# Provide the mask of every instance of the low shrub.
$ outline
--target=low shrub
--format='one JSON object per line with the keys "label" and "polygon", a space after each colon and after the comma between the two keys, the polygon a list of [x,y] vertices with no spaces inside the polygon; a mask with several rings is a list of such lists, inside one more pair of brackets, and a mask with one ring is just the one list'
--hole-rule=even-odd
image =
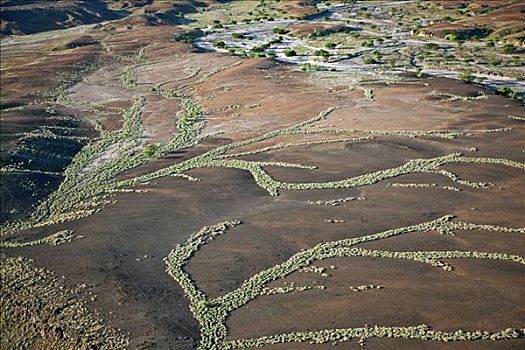
{"label": "low shrub", "polygon": [[464,73],[459,75],[459,78],[462,80],[470,83],[476,80],[476,76],[466,73]]}
{"label": "low shrub", "polygon": [[143,152],[144,155],[149,158],[153,157],[156,153],[157,149],[157,146],[154,144],[149,144],[145,146]]}
{"label": "low shrub", "polygon": [[444,37],[445,39],[446,40],[454,42],[458,42],[459,40],[458,36],[456,36],[458,35],[454,33],[450,33],[448,34]]}
{"label": "low shrub", "polygon": [[517,50],[515,46],[510,44],[506,44],[508,45],[504,45],[499,51],[504,54],[513,54],[517,52]]}
{"label": "low shrub", "polygon": [[313,53],[314,56],[320,56],[324,58],[326,58],[330,57],[330,53],[328,51],[321,49],[319,50],[315,50]]}
{"label": "low shrub", "polygon": [[372,57],[367,57],[363,62],[366,64],[378,64],[378,61],[376,60]]}
{"label": "low shrub", "polygon": [[323,69],[318,65],[312,64],[307,62],[301,65],[301,69],[304,71],[310,72],[311,71],[318,71]]}
{"label": "low shrub", "polygon": [[288,30],[284,28],[274,28],[273,31],[274,35],[275,34],[283,35],[289,33],[289,30]]}
{"label": "low shrub", "polygon": [[493,66],[497,66],[501,65],[502,61],[502,60],[496,57],[492,57],[488,59],[488,64]]}
{"label": "low shrub", "polygon": [[438,45],[434,43],[427,43],[424,45],[424,49],[431,50],[438,50],[440,48],[439,45]]}
{"label": "low shrub", "polygon": [[200,30],[195,30],[193,31],[192,31],[180,34],[173,37],[172,40],[178,42],[191,43],[197,38],[203,35],[204,33]]}
{"label": "low shrub", "polygon": [[244,34],[240,33],[232,33],[232,38],[237,39],[244,39],[247,37]]}
{"label": "low shrub", "polygon": [[296,56],[297,54],[295,50],[291,49],[287,48],[289,49],[285,49],[284,52],[285,56],[288,57]]}
{"label": "low shrub", "polygon": [[500,87],[496,92],[497,95],[500,95],[511,98],[516,98],[518,93],[511,88],[506,86],[503,87]]}

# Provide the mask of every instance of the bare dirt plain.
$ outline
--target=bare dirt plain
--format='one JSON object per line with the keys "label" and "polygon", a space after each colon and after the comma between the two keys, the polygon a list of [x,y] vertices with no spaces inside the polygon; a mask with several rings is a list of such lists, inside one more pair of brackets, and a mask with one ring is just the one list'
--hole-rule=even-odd
{"label": "bare dirt plain", "polygon": [[[516,14],[517,1],[439,2],[358,2],[350,5],[337,1],[143,1],[55,3],[2,1],[2,173],[2,243],[1,349],[316,349],[521,349],[525,347],[525,220],[525,138],[523,96],[523,32]],[[472,29],[477,15],[495,36],[450,38],[446,28]],[[32,34],[28,13],[59,13],[52,23]],[[309,22],[318,23],[338,31],[308,35]],[[384,43],[382,31],[395,26],[401,29]],[[432,19],[412,30],[413,17]],[[287,32],[287,26],[308,28],[300,33]],[[487,18],[493,10],[497,15],[493,23]]]}

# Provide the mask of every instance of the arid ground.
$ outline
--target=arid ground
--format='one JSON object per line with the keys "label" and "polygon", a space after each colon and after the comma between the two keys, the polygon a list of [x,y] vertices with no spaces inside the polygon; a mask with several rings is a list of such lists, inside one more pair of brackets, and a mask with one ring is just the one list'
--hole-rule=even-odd
{"label": "arid ground", "polygon": [[1,304],[1,349],[357,349],[525,349],[525,25],[525,5],[520,0],[476,1],[400,1],[220,0],[35,1],[1,0]]}

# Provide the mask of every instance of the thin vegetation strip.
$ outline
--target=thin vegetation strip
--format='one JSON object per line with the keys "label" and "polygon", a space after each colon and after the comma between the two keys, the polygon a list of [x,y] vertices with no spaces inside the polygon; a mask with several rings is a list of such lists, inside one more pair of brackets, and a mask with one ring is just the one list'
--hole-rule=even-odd
{"label": "thin vegetation strip", "polygon": [[417,325],[419,326],[390,327],[378,326],[322,330],[318,331],[298,332],[269,336],[265,336],[258,338],[229,341],[221,348],[225,350],[236,349],[242,349],[254,347],[260,347],[271,344],[295,343],[306,342],[313,344],[334,343],[347,342],[355,339],[364,340],[371,338],[394,338],[426,340],[446,342],[457,341],[491,340],[508,339],[515,339],[523,336],[523,331],[518,329],[508,328],[497,332],[483,331],[468,331],[460,330],[448,332],[444,331],[433,330],[427,325]]}
{"label": "thin vegetation strip", "polygon": [[[149,173],[125,180],[116,181],[116,175],[145,163],[152,156],[140,151],[145,149],[143,138],[144,130],[141,123],[141,113],[144,106],[144,98],[137,98],[130,108],[123,113],[124,123],[122,130],[115,132],[103,132],[99,141],[85,147],[79,152],[65,172],[65,178],[59,189],[39,205],[28,221],[10,223],[2,226],[2,233],[10,233],[26,228],[66,221],[90,215],[96,210],[78,210],[77,206],[89,198],[120,189],[133,187],[162,177],[178,175],[193,169],[215,167],[230,168],[248,171],[253,177],[257,185],[265,189],[270,195],[276,195],[283,190],[300,190],[350,188],[370,185],[389,178],[415,173],[436,172],[464,185],[475,187],[485,187],[484,183],[475,184],[461,179],[454,174],[440,169],[443,165],[455,163],[494,164],[525,169],[525,164],[507,159],[466,157],[458,153],[427,159],[414,159],[398,167],[378,171],[337,181],[303,183],[283,182],[274,179],[263,169],[268,166],[280,166],[311,169],[316,167],[280,162],[262,162],[234,159],[229,152],[247,146],[270,140],[279,136],[288,135],[332,132],[332,130],[312,128],[313,124],[324,119],[337,108],[330,108],[323,111],[313,118],[292,126],[272,131],[253,138],[218,147],[188,160]],[[157,89],[157,93],[179,99],[184,110],[179,116],[177,135],[170,141],[156,145],[151,153],[155,158],[196,144],[204,122],[202,110],[193,100],[174,91]],[[382,132],[351,129],[336,132],[353,133],[357,132],[414,137],[426,136],[451,138],[463,135],[463,132],[450,130],[432,131],[388,131]],[[114,155],[100,165],[97,161],[105,154]],[[327,140],[327,142],[340,142],[340,140]],[[365,140],[358,138],[352,140]]]}
{"label": "thin vegetation strip", "polygon": [[32,246],[41,244],[58,245],[71,242],[74,239],[78,238],[82,238],[83,236],[74,235],[74,231],[70,230],[62,230],[41,239],[25,242],[14,242],[8,241],[0,243],[0,247],[9,248],[16,248],[21,247]]}
{"label": "thin vegetation strip", "polygon": [[[271,288],[266,286],[271,282],[287,276],[296,271],[304,271],[317,260],[338,257],[359,257],[403,259],[426,263],[448,271],[453,268],[439,259],[481,259],[504,260],[525,265],[525,258],[517,255],[489,252],[439,251],[419,251],[403,252],[363,249],[355,246],[363,243],[385,239],[410,233],[434,231],[439,232],[452,232],[456,230],[479,230],[499,232],[525,233],[525,228],[511,228],[492,225],[483,225],[452,221],[453,216],[448,215],[432,221],[363,236],[318,244],[295,254],[287,260],[270,268],[260,272],[245,281],[235,290],[217,298],[210,300],[196,285],[184,269],[193,256],[201,247],[222,235],[229,229],[240,224],[238,220],[227,221],[205,227],[190,236],[185,244],[177,245],[166,258],[167,272],[179,283],[190,303],[190,309],[201,326],[201,337],[200,350],[217,349],[232,349],[263,346],[269,344],[310,341],[322,343],[328,341],[349,341],[355,338],[386,337],[401,337],[425,340],[450,341],[479,340],[491,340],[517,338],[522,335],[521,331],[510,328],[494,333],[486,331],[462,331],[446,332],[434,331],[425,325],[414,327],[369,327],[353,329],[331,329],[314,332],[301,332],[250,339],[226,341],[227,333],[226,320],[231,313],[261,295],[279,294],[293,292],[295,288]],[[313,288],[306,287],[299,290],[308,290]]]}

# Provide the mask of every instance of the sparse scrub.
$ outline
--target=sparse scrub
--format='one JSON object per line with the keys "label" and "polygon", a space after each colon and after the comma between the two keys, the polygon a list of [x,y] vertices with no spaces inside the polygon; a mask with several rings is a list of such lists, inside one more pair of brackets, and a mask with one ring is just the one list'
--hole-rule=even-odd
{"label": "sparse scrub", "polygon": [[130,343],[127,336],[103,323],[100,315],[87,308],[87,301],[79,287],[72,289],[67,287],[62,279],[45,269],[35,266],[33,261],[22,257],[16,258],[2,258],[1,267],[1,273],[2,279],[0,304],[2,311],[0,315],[0,323],[2,327],[2,347],[24,349],[38,348],[45,349],[126,349]]}
{"label": "sparse scrub", "polygon": [[[11,232],[30,227],[62,222],[93,214],[97,209],[76,209],[78,205],[87,199],[115,190],[132,186],[158,178],[182,173],[192,169],[207,167],[237,168],[251,173],[256,183],[273,195],[277,195],[280,190],[301,190],[331,188],[350,188],[375,183],[382,180],[409,173],[434,171],[443,165],[457,162],[498,164],[524,169],[524,164],[503,159],[462,157],[459,153],[442,157],[414,160],[399,167],[376,172],[340,181],[321,183],[286,183],[274,180],[263,170],[264,166],[292,166],[286,163],[270,163],[246,161],[234,161],[227,159],[226,152],[251,144],[271,139],[280,135],[309,134],[344,134],[364,133],[366,138],[375,135],[394,135],[410,137],[431,137],[454,138],[466,133],[453,130],[427,131],[376,131],[357,129],[327,129],[321,130],[308,127],[312,124],[325,118],[333,109],[328,109],[312,119],[294,126],[278,130],[244,141],[222,146],[191,159],[138,177],[113,183],[113,178],[122,171],[143,163],[148,159],[143,153],[130,157],[120,157],[88,171],[84,170],[101,152],[105,152],[112,145],[129,140],[136,140],[128,145],[128,151],[132,151],[141,135],[140,116],[143,100],[139,99],[125,114],[125,126],[122,132],[109,133],[99,142],[86,148],[80,152],[65,173],[65,180],[58,190],[39,206],[29,220],[21,222],[14,222],[2,226],[2,233]],[[181,98],[184,111],[179,117],[177,136],[170,142],[160,144],[156,152],[160,155],[192,145],[197,142],[196,137],[202,125],[200,118],[200,108],[190,99]],[[169,98],[177,98],[175,93],[157,89],[158,93]],[[502,132],[508,129],[476,130],[470,132]]]}
{"label": "sparse scrub", "polygon": [[[313,332],[300,332],[249,339],[225,340],[228,334],[225,323],[230,314],[259,296],[288,293],[295,291],[316,289],[323,290],[324,286],[304,287],[287,286],[271,288],[266,286],[271,282],[287,276],[297,271],[310,271],[324,273],[324,269],[318,269],[311,264],[315,261],[335,257],[356,257],[401,259],[428,264],[450,272],[452,266],[439,259],[483,259],[508,261],[525,265],[525,258],[511,254],[461,251],[414,251],[404,252],[363,249],[355,246],[365,243],[411,233],[435,231],[441,233],[450,233],[456,230],[479,230],[499,232],[525,233],[525,228],[509,228],[491,225],[482,225],[452,221],[453,216],[447,215],[436,220],[368,235],[323,243],[298,252],[284,262],[269,268],[247,279],[236,289],[220,297],[210,300],[198,288],[184,269],[193,255],[204,245],[224,234],[229,229],[240,224],[239,220],[233,220],[206,227],[191,235],[186,243],[175,247],[165,260],[168,272],[179,284],[190,303],[190,309],[200,325],[201,337],[200,350],[214,349],[218,346],[227,349],[257,347],[269,344],[300,342],[324,343],[328,341],[346,342],[356,338],[364,339],[376,337],[385,337],[406,338],[437,341],[459,341],[513,339],[521,336],[520,332],[510,327],[499,332],[479,331],[462,331],[444,332],[432,330],[426,325],[403,327],[372,327],[341,329],[329,329]],[[382,289],[377,285],[363,285],[349,288],[357,292],[373,289]]]}

